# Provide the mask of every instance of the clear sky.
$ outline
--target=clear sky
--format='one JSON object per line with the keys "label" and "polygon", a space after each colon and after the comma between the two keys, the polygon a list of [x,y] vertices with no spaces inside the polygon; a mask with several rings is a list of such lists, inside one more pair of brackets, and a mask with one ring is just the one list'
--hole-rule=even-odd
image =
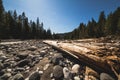
{"label": "clear sky", "polygon": [[24,11],[29,19],[29,20],[33,20],[36,21],[36,18],[39,17],[40,21],[44,23],[44,28],[46,29],[50,28],[53,32],[60,33],[68,32],[71,31],[77,27],[82,22],[86,23],[92,18],[94,18],[97,22],[98,18],[98,17],[101,11],[104,11],[106,15],[112,11],[114,11],[119,5],[120,7],[120,0],[3,0],[3,3],[6,11],[9,10],[15,10],[20,14]]}

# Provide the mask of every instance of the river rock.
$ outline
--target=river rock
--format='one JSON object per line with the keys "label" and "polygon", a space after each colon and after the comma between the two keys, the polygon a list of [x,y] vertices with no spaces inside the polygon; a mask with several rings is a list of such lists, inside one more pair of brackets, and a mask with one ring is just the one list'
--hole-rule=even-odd
{"label": "river rock", "polygon": [[0,62],[0,69],[1,71],[4,67],[3,63]]}
{"label": "river rock", "polygon": [[0,76],[4,75],[5,74],[5,70],[0,70]]}
{"label": "river rock", "polygon": [[64,67],[63,70],[63,72],[65,80],[70,80],[72,76],[70,70],[66,67]]}
{"label": "river rock", "polygon": [[101,73],[100,76],[100,80],[116,80],[114,79],[109,75],[106,73]]}
{"label": "river rock", "polygon": [[0,77],[0,80],[7,80],[11,77],[11,73],[5,73],[4,75]]}
{"label": "river rock", "polygon": [[40,80],[41,75],[40,74],[39,72],[34,72],[30,75],[29,80]]}
{"label": "river rock", "polygon": [[74,64],[76,65],[73,65],[72,69],[72,73],[77,73],[75,74],[79,73],[80,69],[80,65],[78,64]]}
{"label": "river rock", "polygon": [[53,77],[54,75],[55,79],[59,79],[58,80],[63,78],[63,68],[61,66],[57,65],[53,67]]}
{"label": "river rock", "polygon": [[33,51],[34,51],[38,48],[35,46],[30,46],[32,47],[28,48],[28,50]]}
{"label": "river rock", "polygon": [[47,70],[47,69],[50,65],[51,64],[46,64],[43,69],[43,70]]}
{"label": "river rock", "polygon": [[82,80],[78,77],[80,76],[76,76],[75,75],[74,80]]}
{"label": "river rock", "polygon": [[24,67],[24,66],[29,64],[30,62],[30,60],[26,59],[19,61],[17,64],[18,67]]}
{"label": "river rock", "polygon": [[40,56],[43,57],[46,55],[46,51],[45,50],[41,50],[43,51],[40,51]]}
{"label": "river rock", "polygon": [[28,53],[26,52],[19,52],[21,53],[17,54],[17,58],[18,57],[21,59],[25,59],[28,55]]}
{"label": "river rock", "polygon": [[60,54],[55,54],[52,58],[51,62],[56,65],[60,64],[60,61],[63,61],[64,59],[62,55]]}
{"label": "river rock", "polygon": [[22,74],[19,73],[17,74],[13,77],[13,80],[24,80],[24,78]]}

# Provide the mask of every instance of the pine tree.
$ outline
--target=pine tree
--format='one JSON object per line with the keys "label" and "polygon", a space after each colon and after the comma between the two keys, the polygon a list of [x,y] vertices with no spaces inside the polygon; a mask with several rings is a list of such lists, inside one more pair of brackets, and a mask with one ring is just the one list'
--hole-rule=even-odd
{"label": "pine tree", "polygon": [[25,18],[24,23],[24,33],[25,37],[23,38],[28,39],[30,38],[30,34],[28,33],[30,33],[30,29],[28,21],[28,18]]}
{"label": "pine tree", "polygon": [[50,28],[49,28],[46,33],[47,33],[47,39],[52,39],[52,34]]}
{"label": "pine tree", "polygon": [[113,26],[113,22],[112,24],[113,20],[113,15],[114,14],[110,13],[107,18],[105,26],[105,33],[106,35],[110,35],[113,34],[113,30],[112,32]]}
{"label": "pine tree", "polygon": [[97,24],[98,30],[97,29],[98,35],[97,37],[101,37],[104,36],[104,32],[106,19],[105,16],[104,12],[103,10],[100,14],[99,19]]}
{"label": "pine tree", "polygon": [[5,27],[4,22],[4,9],[2,0],[0,0],[0,38],[3,38],[4,34],[4,25]]}

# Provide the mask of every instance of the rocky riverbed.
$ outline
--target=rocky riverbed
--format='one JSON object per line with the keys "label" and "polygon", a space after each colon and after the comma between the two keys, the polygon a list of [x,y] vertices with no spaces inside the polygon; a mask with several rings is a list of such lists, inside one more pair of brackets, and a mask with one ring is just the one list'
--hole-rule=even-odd
{"label": "rocky riverbed", "polygon": [[[26,41],[21,41],[17,43],[14,43],[0,44],[0,80],[98,80],[100,79],[100,75],[99,74],[88,67],[77,61],[62,53],[55,50],[50,46],[46,44],[45,44],[40,40],[30,40]],[[110,79],[113,80],[115,79]]]}

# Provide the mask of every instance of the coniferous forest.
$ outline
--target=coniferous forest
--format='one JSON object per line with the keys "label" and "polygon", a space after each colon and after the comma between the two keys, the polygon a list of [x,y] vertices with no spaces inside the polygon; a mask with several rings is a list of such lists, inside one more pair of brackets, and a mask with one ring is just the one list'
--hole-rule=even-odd
{"label": "coniferous forest", "polygon": [[7,11],[5,11],[2,1],[3,0],[0,0],[0,38],[3,39],[73,39],[90,38],[96,38],[105,36],[110,35],[120,35],[120,7],[115,10],[115,11],[110,13],[110,14],[106,16],[104,13],[104,11],[101,12],[99,16],[98,21],[97,21],[92,18],[87,24],[81,23],[80,24],[78,27],[71,32],[60,34],[52,34],[50,29],[46,30],[45,30],[43,26],[44,26],[42,22],[39,22],[39,18],[36,19],[36,21],[29,20],[27,16],[26,16],[24,11],[21,15],[18,15],[16,10],[12,11],[11,10]]}
{"label": "coniferous forest", "polygon": [[98,21],[94,21],[96,20],[92,18],[87,24],[81,23],[80,24],[78,27],[78,28],[75,29],[71,32],[66,33],[62,34],[57,34],[56,33],[55,38],[71,39],[75,39],[90,38],[95,38],[104,37],[109,35],[113,35],[120,36],[120,7],[118,7],[115,11],[110,13],[110,14],[106,16],[103,10],[102,12],[101,12],[99,16]]}
{"label": "coniferous forest", "polygon": [[42,22],[40,24],[39,19],[38,17],[36,20],[37,21],[32,21],[31,19],[30,22],[28,18],[25,14],[25,12],[24,12],[20,15],[18,15],[16,10],[14,11],[8,10],[10,11],[5,11],[4,7],[3,6],[2,0],[0,0],[0,38],[3,39],[51,39],[52,37],[51,31],[50,29],[46,30],[42,27],[44,26]]}

